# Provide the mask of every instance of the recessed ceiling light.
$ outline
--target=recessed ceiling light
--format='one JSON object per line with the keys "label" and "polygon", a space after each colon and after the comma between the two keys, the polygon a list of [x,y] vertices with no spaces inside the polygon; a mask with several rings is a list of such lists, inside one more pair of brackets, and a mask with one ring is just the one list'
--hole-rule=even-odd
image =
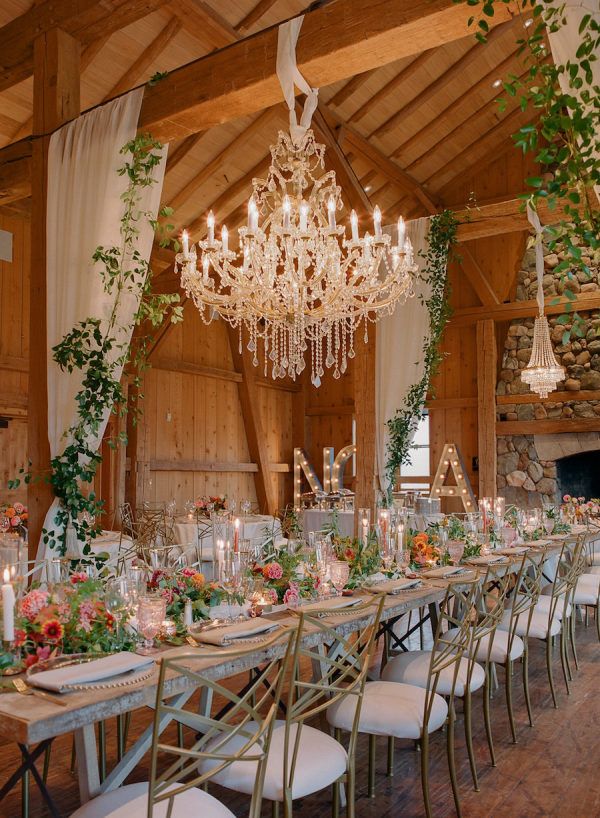
{"label": "recessed ceiling light", "polygon": [[502,81],[501,79],[497,79],[492,83],[492,87],[495,88],[497,88],[501,86],[502,85]]}
{"label": "recessed ceiling light", "polygon": [[531,26],[533,24],[533,20],[531,17],[524,22],[524,26],[527,28]]}
{"label": "recessed ceiling light", "polygon": [[372,188],[372,186],[370,185],[368,185],[364,188],[365,192],[369,192]]}

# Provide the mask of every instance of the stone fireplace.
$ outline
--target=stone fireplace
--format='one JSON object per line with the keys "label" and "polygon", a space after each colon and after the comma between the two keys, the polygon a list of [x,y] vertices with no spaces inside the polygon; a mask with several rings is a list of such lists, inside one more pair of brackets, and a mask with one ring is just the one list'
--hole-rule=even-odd
{"label": "stone fireplace", "polygon": [[[497,444],[498,465],[498,493],[506,497],[507,502],[533,508],[547,502],[557,502],[564,493],[580,496],[600,496],[600,309],[579,313],[581,320],[576,333],[571,333],[572,321],[570,315],[549,317],[553,348],[557,359],[565,369],[565,380],[557,385],[554,401],[551,394],[545,402],[530,398],[529,388],[521,379],[520,374],[530,358],[534,318],[514,320],[508,329],[497,386],[497,421],[523,421],[528,434],[498,435]],[[590,269],[590,276],[580,271],[568,274],[568,279],[552,272],[564,255],[545,252],[544,292],[546,296],[562,295],[567,287],[575,294],[597,292],[600,288],[598,283],[599,259],[584,253],[584,258]],[[533,250],[527,250],[517,278],[517,300],[535,299],[535,262]],[[564,426],[580,420],[580,425],[591,431],[548,433],[548,421],[565,421]],[[536,423],[541,424],[537,434]]]}

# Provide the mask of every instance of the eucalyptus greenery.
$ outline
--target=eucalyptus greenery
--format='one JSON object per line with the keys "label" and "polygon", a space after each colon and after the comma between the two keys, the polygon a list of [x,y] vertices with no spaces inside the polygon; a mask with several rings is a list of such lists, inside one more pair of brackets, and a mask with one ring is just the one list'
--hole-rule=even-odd
{"label": "eucalyptus greenery", "polygon": [[449,258],[456,243],[458,221],[452,211],[446,210],[431,218],[427,251],[423,256],[425,263],[419,275],[428,287],[431,295],[427,298],[420,296],[427,308],[429,317],[428,332],[423,341],[424,371],[421,379],[409,389],[404,404],[387,423],[389,438],[387,453],[386,470],[391,490],[399,467],[409,462],[412,439],[422,414],[431,379],[437,372],[444,357],[439,348],[443,331],[451,315],[450,290],[446,271]]}
{"label": "eucalyptus greenery", "polygon": [[[155,231],[172,231],[172,225],[159,226],[151,214],[140,209],[141,191],[154,183],[153,170],[161,160],[161,144],[148,135],[139,135],[120,150],[126,161],[117,173],[128,178],[128,185],[121,197],[124,205],[120,228],[120,244],[110,247],[98,246],[92,256],[106,292],[114,298],[113,308],[108,318],[91,316],[75,325],[52,350],[54,360],[63,372],[81,372],[81,386],[76,396],[77,419],[65,434],[66,444],[63,453],[51,460],[49,475],[25,474],[24,481],[47,479],[61,502],[54,521],[64,529],[58,538],[53,529],[43,530],[43,540],[57,553],[65,554],[67,528],[72,525],[79,540],[85,541],[84,554],[90,554],[89,540],[99,534],[99,526],[94,521],[102,511],[103,503],[90,488],[102,459],[98,447],[98,437],[104,421],[111,411],[123,416],[128,410],[127,397],[121,382],[121,373],[126,364],[133,375],[133,386],[140,386],[139,374],[145,366],[150,335],[139,332],[130,342],[131,324],[122,325],[120,316],[124,300],[134,298],[137,303],[132,325],[160,326],[167,317],[174,323],[183,319],[178,294],[156,294],[151,291],[152,275],[149,263],[137,248],[141,221],[146,220]],[[120,432],[110,445],[126,444],[126,435]],[[158,215],[169,217],[173,212],[164,207]],[[12,489],[20,485],[18,479],[9,482]],[[160,243],[165,246],[169,241],[161,237]]]}
{"label": "eucalyptus greenery", "polygon": [[[567,24],[567,14],[573,14],[573,8],[555,0],[519,0],[520,8],[533,22],[518,41],[518,55],[522,57],[526,69],[524,77],[509,75],[503,83],[506,96],[498,100],[501,111],[505,110],[509,99],[518,97],[521,111],[530,110],[532,121],[522,126],[513,137],[516,145],[526,153],[531,153],[540,167],[540,174],[525,180],[532,189],[524,197],[534,209],[543,200],[550,209],[560,206],[565,214],[556,224],[545,228],[549,251],[562,251],[562,259],[553,272],[562,273],[565,284],[564,295],[571,303],[576,297],[568,285],[574,278],[573,268],[578,268],[589,275],[589,269],[582,259],[582,246],[589,247],[596,255],[600,248],[600,212],[594,187],[600,185],[600,87],[594,84],[593,68],[600,49],[600,26],[593,14],[584,14],[579,25],[579,42],[574,59],[558,65],[549,58],[545,33],[555,33]],[[509,3],[513,0],[455,0],[479,8],[480,14],[469,21],[477,27],[477,38],[484,43],[497,5]],[[581,336],[584,332],[584,320],[575,313],[570,316],[571,334]],[[573,313],[569,302],[566,312]],[[561,323],[567,323],[567,318],[563,317]]]}

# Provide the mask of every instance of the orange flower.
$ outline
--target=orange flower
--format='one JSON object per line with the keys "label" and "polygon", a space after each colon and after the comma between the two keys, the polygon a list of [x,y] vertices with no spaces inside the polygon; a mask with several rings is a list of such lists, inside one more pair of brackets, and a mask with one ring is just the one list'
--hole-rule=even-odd
{"label": "orange flower", "polygon": [[200,589],[204,586],[205,582],[205,578],[203,574],[198,572],[191,577],[191,581],[194,586],[198,589]]}
{"label": "orange flower", "polygon": [[429,537],[426,533],[423,532],[416,535],[413,539],[413,544],[420,549],[425,548],[428,544]]}
{"label": "orange flower", "polygon": [[10,507],[6,509],[4,513],[6,517],[11,517],[15,516],[16,513],[14,507]]}

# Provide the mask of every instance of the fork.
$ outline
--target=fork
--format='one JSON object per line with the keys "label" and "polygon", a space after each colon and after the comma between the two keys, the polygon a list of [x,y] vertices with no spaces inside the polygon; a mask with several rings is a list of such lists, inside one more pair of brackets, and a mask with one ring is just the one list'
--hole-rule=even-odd
{"label": "fork", "polygon": [[50,694],[34,688],[28,685],[23,679],[16,678],[12,680],[15,687],[18,692],[23,695],[33,695],[60,706],[66,707],[67,703]]}

